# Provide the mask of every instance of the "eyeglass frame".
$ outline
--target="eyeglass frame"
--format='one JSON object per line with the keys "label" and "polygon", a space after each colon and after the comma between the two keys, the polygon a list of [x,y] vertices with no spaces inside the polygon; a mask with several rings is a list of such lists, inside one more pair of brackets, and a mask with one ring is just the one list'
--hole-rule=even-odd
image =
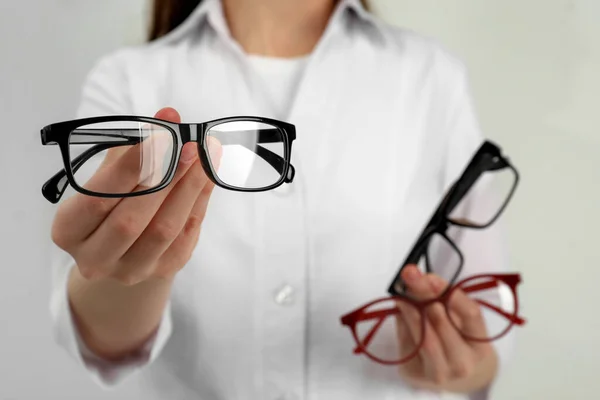
{"label": "eyeglass frame", "polygon": [[[292,143],[296,138],[296,130],[294,125],[286,122],[269,118],[253,116],[236,116],[216,119],[199,123],[175,123],[156,118],[130,115],[118,115],[77,119],[50,124],[42,128],[40,133],[42,145],[59,145],[65,167],[45,182],[42,188],[42,194],[49,202],[56,204],[63,195],[68,183],[75,191],[87,195],[106,198],[118,198],[135,197],[155,193],[167,187],[175,175],[183,146],[190,141],[196,142],[202,167],[207,176],[215,185],[225,189],[240,192],[262,192],[274,189],[285,183],[291,183],[295,175],[295,169],[291,163]],[[97,144],[74,159],[70,160],[70,134],[79,127],[107,122],[140,122],[159,126],[168,130],[174,138],[173,159],[164,179],[155,187],[142,191],[122,194],[93,192],[78,185],[75,179],[74,174],[80,166],[96,154],[109,148],[129,144],[125,142]],[[263,147],[256,146],[272,160],[267,160],[281,175],[279,180],[271,185],[258,188],[243,188],[227,184],[221,181],[214,170],[209,158],[206,141],[207,132],[215,126],[227,123],[244,121],[261,123],[272,126],[280,132],[284,147],[284,157],[280,156]],[[274,166],[272,162],[276,163],[279,167]],[[96,148],[96,152],[89,151]],[[77,160],[76,165],[72,163]]]}
{"label": "eyeglass frame", "polygon": [[[406,296],[393,296],[376,299],[344,315],[340,319],[342,324],[350,329],[356,344],[353,353],[357,355],[363,354],[375,362],[386,365],[398,365],[408,362],[417,355],[424,342],[426,331],[426,308],[436,303],[442,303],[449,320],[456,331],[466,340],[476,342],[491,342],[504,336],[516,325],[522,326],[526,323],[525,319],[519,316],[519,301],[517,291],[517,286],[522,281],[520,273],[508,273],[506,274],[479,274],[468,277],[451,286],[438,297],[424,300],[419,300]],[[477,338],[464,334],[457,326],[450,314],[449,301],[454,290],[464,289],[460,287],[471,280],[488,279],[504,283],[510,287],[514,301],[514,311],[510,314],[491,304],[484,304],[483,300],[474,300],[510,321],[509,325],[500,333],[490,338]],[[398,301],[405,302],[419,311],[421,319],[421,337],[414,350],[397,361],[387,361],[372,355],[367,349],[370,342],[386,319],[402,312],[397,307],[374,311],[368,314],[363,313],[372,305],[386,301]],[[365,340],[361,341],[356,330],[357,324],[370,318],[379,318],[378,322],[373,326],[365,336]],[[469,293],[479,289],[484,283],[474,285],[475,289],[465,291]],[[487,286],[480,289],[483,290],[494,286]],[[378,314],[373,316],[370,314]]]}
{"label": "eyeglass frame", "polygon": [[[517,170],[510,162],[509,158],[503,155],[500,146],[486,139],[472,157],[460,176],[449,189],[424,228],[396,274],[389,285],[387,291],[391,296],[408,296],[404,291],[406,287],[402,281],[401,276],[403,269],[409,265],[417,264],[422,257],[426,256],[425,268],[427,273],[435,273],[431,268],[427,259],[427,252],[431,237],[435,234],[442,236],[459,256],[460,264],[455,274],[449,282],[446,291],[448,291],[461,273],[464,262],[464,256],[458,247],[446,233],[450,225],[464,228],[485,229],[493,224],[504,211],[514,194],[519,182],[520,176]],[[450,214],[484,173],[488,171],[501,168],[508,168],[514,173],[515,181],[507,197],[495,216],[486,225],[476,225],[451,219]],[[496,162],[500,164],[492,168]]]}

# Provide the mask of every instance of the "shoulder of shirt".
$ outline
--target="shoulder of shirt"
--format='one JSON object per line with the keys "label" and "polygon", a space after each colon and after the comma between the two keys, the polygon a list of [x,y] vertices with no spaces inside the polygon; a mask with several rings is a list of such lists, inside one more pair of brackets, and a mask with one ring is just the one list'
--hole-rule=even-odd
{"label": "shoulder of shirt", "polygon": [[466,80],[468,72],[465,62],[454,52],[447,47],[439,40],[429,36],[404,27],[395,26],[374,16],[373,21],[383,41],[383,45],[386,51],[392,51],[397,52],[399,57],[403,60],[415,65],[419,65],[422,71],[424,67],[430,72],[436,74],[442,79],[461,80]]}
{"label": "shoulder of shirt", "polygon": [[[372,37],[380,51],[396,53],[399,60],[417,66],[417,70],[426,71],[435,75],[443,81],[450,81],[454,82],[467,80],[467,69],[463,60],[450,50],[438,40],[410,29],[393,25],[375,16],[369,16],[368,22],[377,34]],[[165,61],[165,55],[178,49],[181,44],[194,37],[188,33],[184,34],[176,34],[153,41],[125,47],[110,52],[99,59],[97,64],[118,69],[133,65],[155,65]]]}

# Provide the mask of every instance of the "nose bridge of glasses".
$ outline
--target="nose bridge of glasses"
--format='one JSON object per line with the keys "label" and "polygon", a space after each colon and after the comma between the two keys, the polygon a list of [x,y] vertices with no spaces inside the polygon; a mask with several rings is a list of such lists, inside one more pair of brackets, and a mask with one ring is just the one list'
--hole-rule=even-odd
{"label": "nose bridge of glasses", "polygon": [[199,137],[198,132],[201,132],[199,128],[201,124],[178,124],[178,128],[180,137],[182,142],[182,145],[190,141],[197,142],[199,141]]}

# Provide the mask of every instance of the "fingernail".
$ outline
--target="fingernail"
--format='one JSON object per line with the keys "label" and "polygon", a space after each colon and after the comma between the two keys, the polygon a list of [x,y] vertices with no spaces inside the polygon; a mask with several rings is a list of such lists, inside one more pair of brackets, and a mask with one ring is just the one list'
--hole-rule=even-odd
{"label": "fingernail", "polygon": [[196,159],[197,154],[197,150],[195,146],[196,145],[190,144],[192,145],[187,145],[183,147],[181,155],[180,161],[184,163],[190,163]]}

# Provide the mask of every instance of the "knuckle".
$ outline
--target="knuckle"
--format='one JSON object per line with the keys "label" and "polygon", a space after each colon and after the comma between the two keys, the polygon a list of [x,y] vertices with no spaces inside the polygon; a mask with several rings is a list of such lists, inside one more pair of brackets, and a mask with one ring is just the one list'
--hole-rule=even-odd
{"label": "knuckle", "polygon": [[78,269],[81,276],[85,279],[91,281],[96,280],[102,277],[102,273],[101,270],[91,265],[87,264],[78,264]]}
{"label": "knuckle", "polygon": [[122,274],[115,276],[113,276],[113,280],[114,279],[120,283],[125,286],[133,286],[143,281],[147,277],[143,274],[139,273],[124,273],[126,274]]}
{"label": "knuckle", "polygon": [[455,364],[453,368],[453,372],[455,377],[460,379],[469,377],[472,373],[472,367],[471,363],[464,361]]}
{"label": "knuckle", "polygon": [[121,216],[111,220],[110,225],[111,230],[115,232],[118,236],[127,238],[138,237],[142,230],[139,223],[131,216]]}
{"label": "knuckle", "polygon": [[111,207],[110,203],[108,198],[105,198],[93,196],[86,196],[85,202],[85,208],[88,213],[93,216],[101,216],[106,215],[110,211]]}
{"label": "knuckle", "polygon": [[69,221],[71,219],[65,209],[64,204],[57,212],[55,217],[52,223],[51,232],[51,240],[59,247],[64,250],[72,246],[73,242],[73,238],[69,234],[70,231],[69,226],[70,226]]}
{"label": "knuckle", "polygon": [[169,270],[165,268],[159,268],[151,275],[154,277],[160,279],[166,279],[172,275],[172,272]]}
{"label": "knuckle", "polygon": [[153,237],[159,241],[164,241],[169,242],[174,240],[179,234],[179,230],[177,226],[172,221],[168,220],[161,220],[153,223],[149,228],[149,234]]}
{"label": "knuckle", "polygon": [[173,260],[174,262],[172,266],[172,268],[178,271],[184,268],[184,266],[188,263],[192,256],[192,251],[188,249],[187,249],[180,252],[175,256]]}
{"label": "knuckle", "polygon": [[435,384],[440,385],[444,385],[448,380],[448,375],[445,369],[439,369],[434,373],[433,378]]}
{"label": "knuckle", "polygon": [[190,214],[186,222],[184,233],[187,235],[191,235],[198,231],[200,228],[203,221],[203,215],[197,214]]}
{"label": "knuckle", "polygon": [[435,342],[431,340],[430,336],[425,333],[425,336],[422,343],[422,350],[426,355],[430,356],[434,356],[437,352],[437,348]]}
{"label": "knuckle", "polygon": [[91,280],[95,277],[96,273],[94,269],[87,266],[81,265],[78,266],[78,267],[80,275],[87,280]]}
{"label": "knuckle", "polygon": [[152,277],[153,277],[166,280],[170,279],[180,271],[183,267],[183,265],[179,266],[179,264],[178,264],[174,267],[171,266],[167,267],[163,267],[156,270],[152,275]]}
{"label": "knuckle", "polygon": [[443,328],[446,324],[446,317],[444,311],[441,307],[441,306],[437,304],[432,306],[431,312],[429,314],[429,318],[430,322],[434,328],[438,329]]}
{"label": "knuckle", "polygon": [[67,232],[60,226],[55,224],[52,228],[51,233],[51,240],[60,248],[64,250],[68,248],[70,244],[67,236],[65,232]]}

